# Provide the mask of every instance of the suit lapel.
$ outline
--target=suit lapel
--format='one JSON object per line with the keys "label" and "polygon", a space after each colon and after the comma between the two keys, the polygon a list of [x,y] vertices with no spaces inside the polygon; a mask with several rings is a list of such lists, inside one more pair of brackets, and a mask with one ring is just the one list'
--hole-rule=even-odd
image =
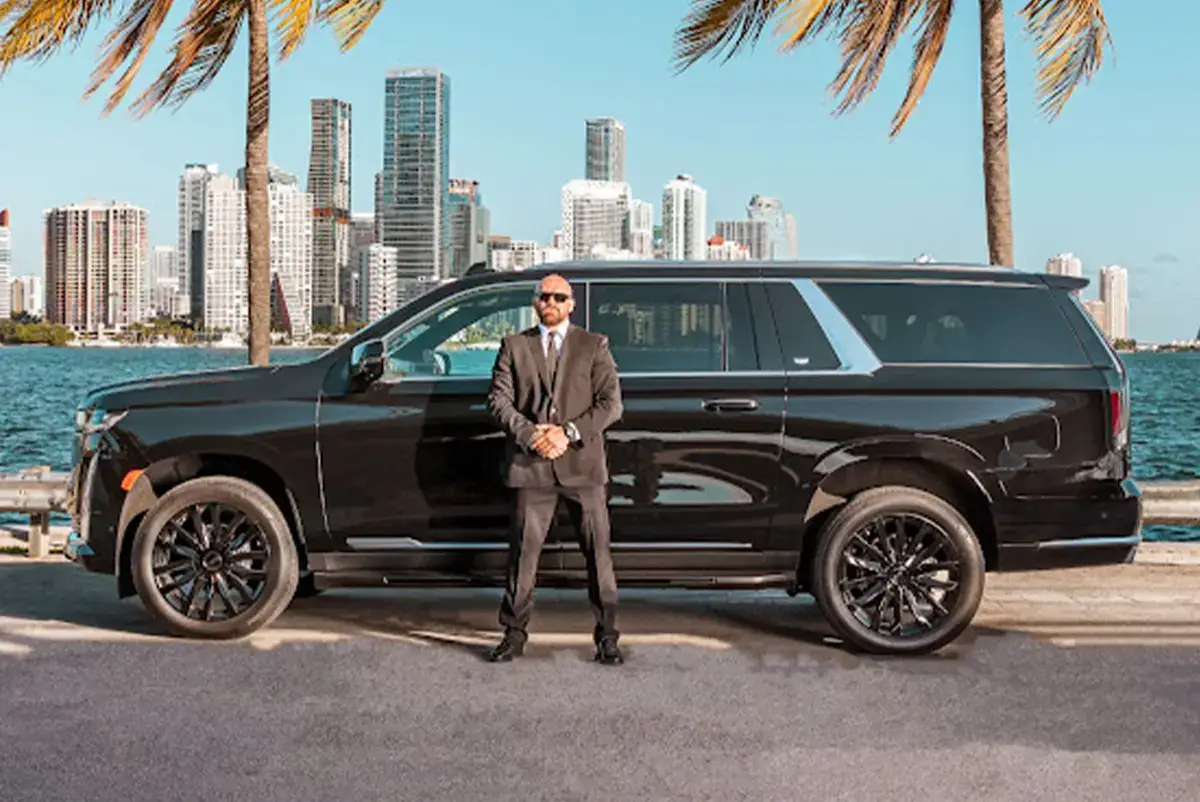
{"label": "suit lapel", "polygon": [[545,392],[549,395],[553,393],[550,385],[546,359],[542,348],[539,329],[536,326],[529,330],[527,339],[532,357]]}
{"label": "suit lapel", "polygon": [[564,380],[563,376],[570,367],[570,361],[574,356],[579,347],[576,335],[578,327],[574,325],[569,325],[561,347],[558,365],[555,377],[554,387],[550,390],[557,404],[558,388],[562,386]]}

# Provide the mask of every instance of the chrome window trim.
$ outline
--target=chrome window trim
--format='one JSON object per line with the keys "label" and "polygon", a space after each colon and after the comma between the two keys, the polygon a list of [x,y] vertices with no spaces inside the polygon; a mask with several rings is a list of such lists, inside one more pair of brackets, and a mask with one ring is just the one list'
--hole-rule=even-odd
{"label": "chrome window trim", "polygon": [[882,367],[882,363],[863,337],[822,289],[812,279],[794,279],[790,282],[805,302],[823,331],[839,360],[840,368],[832,371],[795,371],[795,375],[809,375],[819,373],[834,375],[873,375]]}

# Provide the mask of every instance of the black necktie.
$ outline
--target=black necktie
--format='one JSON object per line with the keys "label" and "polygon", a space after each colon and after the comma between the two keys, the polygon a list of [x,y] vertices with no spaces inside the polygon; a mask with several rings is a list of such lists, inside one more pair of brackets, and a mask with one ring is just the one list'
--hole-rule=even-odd
{"label": "black necktie", "polygon": [[552,389],[555,382],[558,358],[558,353],[556,345],[556,337],[554,332],[548,332],[547,363],[550,385]]}

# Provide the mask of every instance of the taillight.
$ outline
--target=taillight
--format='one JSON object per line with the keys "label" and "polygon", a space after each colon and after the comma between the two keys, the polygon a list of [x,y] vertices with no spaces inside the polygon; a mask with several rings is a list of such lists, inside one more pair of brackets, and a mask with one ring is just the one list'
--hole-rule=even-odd
{"label": "taillight", "polygon": [[1124,406],[1125,400],[1125,394],[1120,391],[1109,391],[1110,420],[1110,431],[1114,445],[1123,448],[1126,444],[1126,432],[1125,425],[1126,419]]}

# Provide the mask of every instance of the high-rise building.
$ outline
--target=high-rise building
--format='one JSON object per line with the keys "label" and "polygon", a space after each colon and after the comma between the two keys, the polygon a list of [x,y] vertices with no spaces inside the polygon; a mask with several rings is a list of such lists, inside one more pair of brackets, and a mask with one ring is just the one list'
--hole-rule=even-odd
{"label": "high-rise building", "polygon": [[0,320],[8,320],[13,313],[13,306],[11,300],[10,280],[11,276],[11,232],[9,220],[9,210],[0,208]]}
{"label": "high-rise building", "polygon": [[10,315],[15,316],[27,314],[33,317],[42,317],[44,310],[42,285],[40,277],[23,275],[13,277],[11,281],[10,302]]}
{"label": "high-rise building", "polygon": [[359,267],[358,271],[361,296],[358,305],[362,315],[363,322],[371,323],[398,308],[397,282],[396,273],[398,256],[395,248],[371,242],[358,250]]}
{"label": "high-rise building", "polygon": [[351,250],[350,293],[347,308],[347,322],[352,321],[365,322],[361,306],[362,293],[361,280],[361,250],[365,247],[377,242],[377,230],[376,215],[372,212],[354,212],[351,216]]}
{"label": "high-rise building", "polygon": [[586,150],[585,179],[593,181],[626,182],[626,130],[623,123],[613,118],[594,118],[586,121]]}
{"label": "high-rise building", "polygon": [[569,258],[577,260],[591,259],[596,245],[618,250],[626,248],[628,219],[631,197],[628,183],[593,180],[575,179],[565,184],[562,191],[563,248],[570,254]]}
{"label": "high-rise building", "polygon": [[81,204],[55,208],[44,213],[45,240],[46,319],[82,333],[98,334],[118,331],[143,320],[142,283],[146,272],[149,252],[147,237],[148,212],[129,203],[89,201]]}
{"label": "high-rise building", "polygon": [[1110,338],[1108,331],[1108,323],[1105,303],[1101,300],[1091,299],[1082,300],[1082,304],[1085,310],[1106,338]]}
{"label": "high-rise building", "polygon": [[313,200],[313,319],[317,322],[336,325],[344,324],[351,299],[351,243],[350,220],[351,194],[351,104],[335,99],[313,99],[310,104],[312,129],[307,189]]}
{"label": "high-rise building", "polygon": [[158,317],[175,317],[186,313],[180,301],[181,297],[179,290],[178,252],[175,245],[160,245],[152,247],[149,273],[146,285],[146,319],[152,319]]}
{"label": "high-rise building", "polygon": [[748,246],[734,240],[728,240],[720,235],[715,235],[707,240],[707,259],[715,261],[745,261],[752,258]]}
{"label": "high-rise building", "polygon": [[490,215],[488,209],[483,205],[478,181],[454,178],[449,183],[450,249],[449,276],[455,278],[463,276],[472,265],[487,261]]}
{"label": "high-rise building", "polygon": [[1129,338],[1128,316],[1128,274],[1125,268],[1111,264],[1100,269],[1100,299],[1104,304],[1104,311],[1106,322],[1105,330],[1110,339],[1114,341]]}
{"label": "high-rise building", "polygon": [[682,174],[665,184],[662,202],[663,258],[669,260],[707,260],[707,198],[705,190],[695,183],[690,175]]}
{"label": "high-rise building", "polygon": [[410,288],[436,286],[436,281],[449,275],[449,220],[448,207],[450,118],[450,78],[438,68],[415,67],[390,70],[385,80],[384,142],[378,206],[380,243],[396,249],[398,277]]}
{"label": "high-rise building", "polygon": [[757,220],[747,219],[742,220],[716,221],[715,226],[715,234],[724,240],[737,242],[747,247],[750,260],[772,260],[775,255],[775,246],[770,225],[766,220]]}
{"label": "high-rise building", "polygon": [[654,219],[653,204],[641,200],[633,199],[630,206],[629,217],[629,232],[628,249],[639,258],[649,259],[653,258],[654,248]]}
{"label": "high-rise building", "polygon": [[[295,176],[272,166],[268,169],[268,189],[270,224],[270,254],[272,326],[299,341],[307,340],[312,331],[312,196],[302,190]],[[240,170],[238,182],[226,175],[215,175],[209,182],[206,198],[203,328],[209,331],[227,331],[244,337],[249,331],[247,238],[244,187],[244,171]]]}
{"label": "high-rise building", "polygon": [[766,222],[772,244],[771,259],[795,259],[797,254],[796,229],[794,217],[784,211],[783,202],[776,198],[755,194],[750,200],[747,206],[747,219],[754,221]]}
{"label": "high-rise building", "polygon": [[1071,253],[1061,253],[1050,258],[1046,264],[1046,273],[1054,275],[1062,275],[1076,277],[1082,277],[1082,261]]}
{"label": "high-rise building", "polygon": [[204,274],[207,213],[205,203],[209,183],[218,173],[218,164],[187,164],[179,180],[178,193],[179,226],[177,268],[180,282],[179,291],[188,314],[196,322],[203,321],[205,306],[204,290],[206,282]]}

